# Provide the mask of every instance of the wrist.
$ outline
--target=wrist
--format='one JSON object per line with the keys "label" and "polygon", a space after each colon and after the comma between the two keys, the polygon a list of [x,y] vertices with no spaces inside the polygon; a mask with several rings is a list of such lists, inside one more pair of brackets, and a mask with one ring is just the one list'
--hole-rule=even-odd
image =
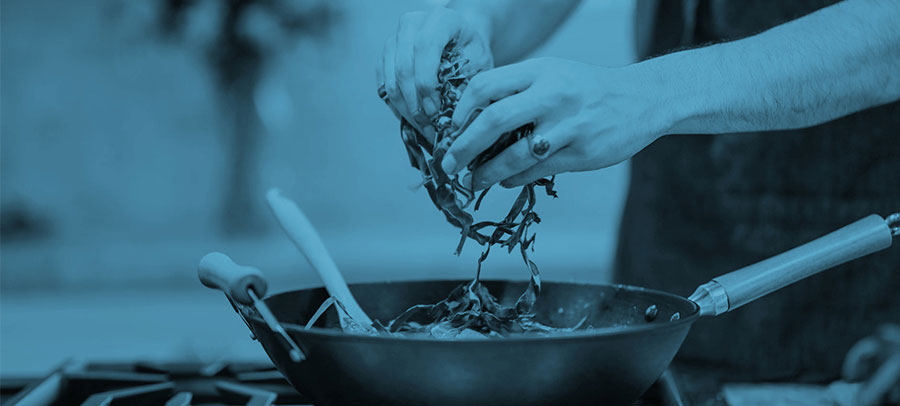
{"label": "wrist", "polygon": [[662,134],[704,134],[717,132],[711,125],[717,115],[714,106],[722,105],[722,98],[731,92],[727,87],[727,83],[719,80],[718,64],[715,57],[709,58],[709,48],[701,48],[693,50],[678,52],[651,59],[638,64],[648,77],[648,83],[652,83],[658,92],[657,107],[661,112]]}
{"label": "wrist", "polygon": [[472,4],[465,2],[452,2],[448,7],[458,12],[463,18],[479,35],[487,44],[492,45],[493,30],[494,24],[494,17],[489,9],[483,4],[479,2]]}
{"label": "wrist", "polygon": [[479,35],[485,42],[488,46],[493,47],[492,37],[493,33],[493,20],[489,16],[479,13],[469,13],[471,14],[462,13],[466,19],[479,34]]}
{"label": "wrist", "polygon": [[692,89],[696,86],[685,83],[684,75],[674,71],[675,67],[672,60],[665,60],[666,56],[647,60],[625,68],[633,71],[630,78],[626,79],[626,83],[633,83],[637,89],[628,90],[638,92],[644,100],[646,120],[642,120],[645,127],[652,137],[650,143],[665,135],[687,133],[690,126],[694,125],[695,112],[701,109]]}

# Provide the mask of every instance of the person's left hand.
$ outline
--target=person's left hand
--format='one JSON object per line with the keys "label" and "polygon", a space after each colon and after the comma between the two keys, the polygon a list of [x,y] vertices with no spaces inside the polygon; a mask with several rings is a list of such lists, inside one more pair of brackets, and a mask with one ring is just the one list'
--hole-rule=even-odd
{"label": "person's left hand", "polygon": [[[613,165],[626,160],[662,135],[672,124],[672,106],[662,90],[660,76],[634,65],[621,68],[606,68],[555,58],[539,58],[478,73],[469,83],[454,111],[453,124],[457,127],[464,125],[471,112],[478,108],[485,108],[453,143],[442,162],[443,169],[450,174],[458,172],[505,133],[529,123],[535,123],[533,139],[521,139],[473,172],[474,189],[482,189],[498,182],[507,187],[527,184],[540,178],[564,172],[593,170]],[[534,154],[530,143],[537,143],[541,138],[549,142],[549,151],[541,155]]]}

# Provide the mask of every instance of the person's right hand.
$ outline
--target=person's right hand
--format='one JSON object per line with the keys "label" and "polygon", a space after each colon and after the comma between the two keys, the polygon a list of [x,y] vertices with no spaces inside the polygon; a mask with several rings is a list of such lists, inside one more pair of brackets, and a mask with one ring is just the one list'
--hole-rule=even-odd
{"label": "person's right hand", "polygon": [[376,84],[380,96],[399,118],[404,117],[430,139],[435,135],[429,119],[437,115],[440,104],[437,75],[442,53],[448,42],[454,39],[463,56],[469,60],[467,69],[484,70],[493,67],[493,59],[490,48],[490,25],[487,18],[446,8],[437,8],[429,12],[411,12],[401,16],[396,34],[387,38],[381,58],[376,65]]}

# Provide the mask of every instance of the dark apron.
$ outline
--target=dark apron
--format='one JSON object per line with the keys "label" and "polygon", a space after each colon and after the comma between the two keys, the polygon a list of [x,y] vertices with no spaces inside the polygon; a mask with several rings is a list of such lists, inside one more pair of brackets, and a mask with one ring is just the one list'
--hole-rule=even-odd
{"label": "dark apron", "polygon": [[[765,259],[872,213],[886,215],[900,210],[900,103],[891,103],[808,129],[745,134],[664,136],[632,158],[631,184],[621,227],[615,274],[620,282],[689,295],[695,287],[720,274]],[[678,360],[731,368],[735,379],[832,379],[838,377],[843,356],[855,341],[873,332],[878,323],[900,322],[900,245],[886,251],[837,267],[758,300],[734,312],[696,323],[680,352]],[[663,0],[656,6],[656,20],[645,55],[658,55],[682,46],[742,38],[826,6],[822,1],[698,1],[694,10],[696,22],[684,30],[685,10],[682,2]]]}

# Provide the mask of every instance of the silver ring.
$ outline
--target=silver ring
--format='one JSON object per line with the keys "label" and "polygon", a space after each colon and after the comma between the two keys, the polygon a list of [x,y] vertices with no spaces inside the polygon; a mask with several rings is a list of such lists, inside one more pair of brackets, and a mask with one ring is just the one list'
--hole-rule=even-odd
{"label": "silver ring", "polygon": [[546,158],[550,150],[550,142],[542,136],[536,134],[532,134],[528,139],[529,145],[529,149],[532,155],[536,158],[540,160]]}
{"label": "silver ring", "polygon": [[388,97],[386,89],[386,86],[384,82],[383,82],[379,85],[378,90],[378,95],[383,101],[387,101]]}

